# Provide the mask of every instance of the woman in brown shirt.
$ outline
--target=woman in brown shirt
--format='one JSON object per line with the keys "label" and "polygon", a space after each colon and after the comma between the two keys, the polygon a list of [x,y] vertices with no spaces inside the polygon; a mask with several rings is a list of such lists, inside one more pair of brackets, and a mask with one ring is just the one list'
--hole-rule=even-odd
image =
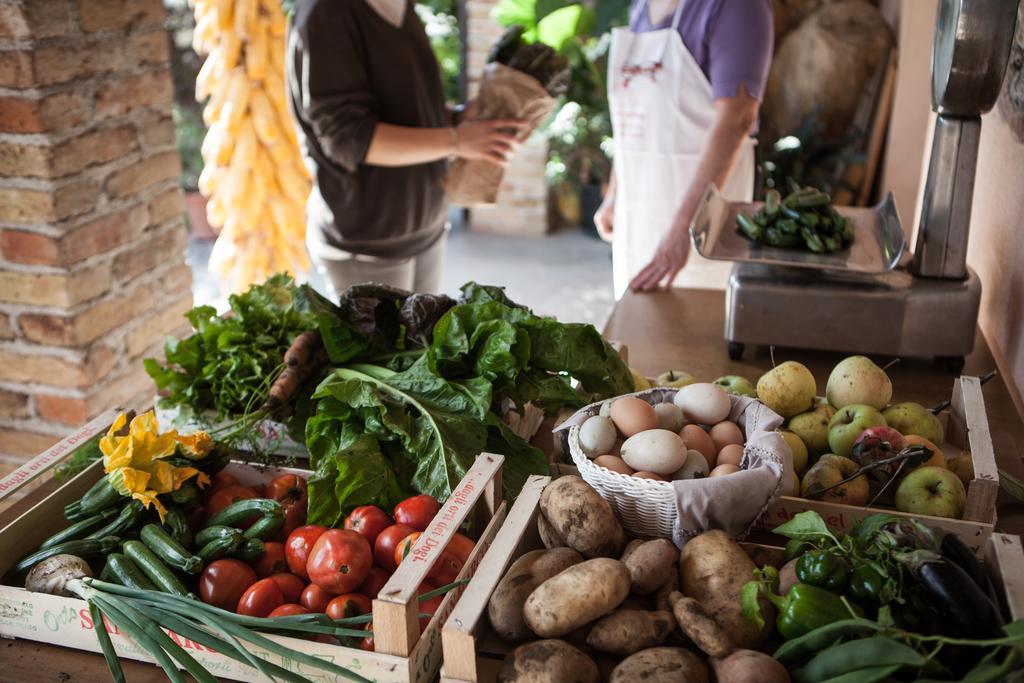
{"label": "woman in brown shirt", "polygon": [[516,149],[515,133],[524,125],[520,121],[456,121],[444,102],[439,67],[419,18],[410,0],[296,0],[289,36],[287,74],[290,105],[298,127],[304,156],[314,182],[307,206],[307,242],[312,258],[335,298],[348,286],[370,280],[417,291],[437,292],[441,285],[447,206],[442,186],[447,159],[456,156],[505,164]]}

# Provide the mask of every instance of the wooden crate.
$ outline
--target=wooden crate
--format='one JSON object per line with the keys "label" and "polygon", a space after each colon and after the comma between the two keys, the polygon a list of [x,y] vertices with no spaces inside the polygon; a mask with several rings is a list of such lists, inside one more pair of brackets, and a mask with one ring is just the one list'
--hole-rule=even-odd
{"label": "wooden crate", "polygon": [[[444,655],[441,677],[442,683],[480,683],[494,681],[504,657],[514,646],[500,639],[492,630],[487,615],[487,606],[490,596],[513,561],[528,551],[544,547],[539,538],[536,521],[540,511],[539,504],[541,492],[551,479],[547,477],[531,477],[509,512],[503,525],[480,563],[480,567],[441,630]],[[988,537],[986,545],[986,567],[1008,606],[1010,615],[1015,619],[1024,618],[1024,551],[1019,537],[995,533]],[[776,546],[760,546],[760,550],[775,555],[784,553],[784,549]]]}
{"label": "wooden crate", "polygon": [[999,488],[998,472],[979,379],[965,376],[955,380],[950,410],[946,415],[946,442],[944,446],[947,456],[957,455],[962,450],[970,451],[974,468],[974,478],[967,487],[967,498],[963,518],[957,519],[911,514],[898,511],[890,505],[877,504],[869,508],[781,495],[755,524],[758,529],[770,530],[790,519],[797,513],[807,510],[816,510],[831,527],[848,531],[861,519],[872,514],[883,512],[903,517],[915,517],[929,525],[955,534],[978,555],[985,553],[986,541],[993,532],[996,519],[996,500]]}
{"label": "wooden crate", "polygon": [[[465,585],[448,593],[421,635],[419,626],[417,588],[440,553],[465,520],[471,523],[470,535],[478,540],[458,578],[471,578],[505,520],[506,508],[501,495],[502,455],[482,453],[410,552],[416,560],[403,562],[373,602],[374,630],[376,653],[276,635],[266,636],[294,650],[324,658],[379,682],[412,683],[434,680],[442,660],[440,629],[465,589]],[[30,592],[19,586],[0,585],[0,636],[30,639],[95,652],[100,651],[86,603],[78,599]],[[63,506],[79,498],[102,475],[100,462],[96,462],[0,531],[0,576],[21,557],[35,549],[42,540],[64,527]],[[174,634],[170,635],[216,676],[241,681],[267,681],[257,670]],[[334,681],[330,674],[251,646],[252,653],[315,681]],[[152,662],[152,658],[127,637],[108,626],[116,651],[122,657]],[[80,444],[107,429],[115,414],[107,416],[106,424],[96,424],[72,437]],[[255,469],[236,463],[229,465],[243,483],[253,483]],[[55,447],[64,457],[48,456],[42,460],[52,466],[77,449],[63,442]],[[268,469],[261,474],[265,479],[286,471],[310,474],[304,470]],[[16,489],[19,483],[6,480],[8,491]]]}

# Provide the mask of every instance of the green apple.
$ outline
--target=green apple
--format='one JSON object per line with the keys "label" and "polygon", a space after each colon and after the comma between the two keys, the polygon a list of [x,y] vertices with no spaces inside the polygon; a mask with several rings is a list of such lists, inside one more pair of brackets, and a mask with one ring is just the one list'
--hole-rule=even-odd
{"label": "green apple", "polygon": [[791,431],[779,430],[784,439],[789,446],[792,452],[794,469],[798,476],[802,476],[807,468],[808,462],[808,449],[800,437]]}
{"label": "green apple", "polygon": [[865,356],[851,356],[838,363],[831,373],[827,382],[826,397],[830,404],[838,408],[856,404],[865,404],[881,411],[889,402],[892,396],[892,384],[886,372]]}
{"label": "green apple", "polygon": [[887,422],[881,413],[871,406],[862,404],[854,404],[840,409],[832,418],[829,423],[828,442],[831,453],[845,457],[849,457],[854,443],[860,434],[868,428],[878,426],[886,426]]}
{"label": "green apple", "polygon": [[750,397],[757,398],[757,393],[752,383],[747,379],[741,376],[733,375],[728,375],[716,379],[713,383],[721,387],[727,392],[731,394]]}
{"label": "green apple", "polygon": [[829,430],[829,424],[836,411],[832,406],[826,403],[819,403],[813,409],[790,418],[787,425],[788,429],[800,438],[806,447],[810,457],[816,458],[829,450],[828,436]]}
{"label": "green apple", "polygon": [[786,361],[768,371],[758,380],[756,390],[759,399],[772,410],[783,417],[791,417],[809,410],[813,405],[816,393],[816,384],[813,375],[803,364],[793,361]]}
{"label": "green apple", "polygon": [[905,436],[914,435],[919,435],[939,446],[944,442],[944,430],[941,422],[937,416],[920,404],[912,402],[904,402],[889,407],[882,412],[888,424]]}
{"label": "green apple", "polygon": [[654,382],[655,387],[680,388],[697,382],[697,379],[693,375],[684,371],[668,371],[657,376]]}
{"label": "green apple", "polygon": [[941,467],[923,466],[908,473],[899,484],[895,496],[895,503],[898,510],[909,513],[959,519],[963,514],[967,496],[964,486],[957,474]]}

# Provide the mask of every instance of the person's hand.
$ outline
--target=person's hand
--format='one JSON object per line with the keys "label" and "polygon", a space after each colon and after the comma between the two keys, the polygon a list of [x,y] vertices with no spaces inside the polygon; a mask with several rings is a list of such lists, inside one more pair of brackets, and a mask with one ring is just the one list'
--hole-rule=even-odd
{"label": "person's hand", "polygon": [[455,155],[462,158],[486,160],[501,166],[506,165],[520,145],[518,135],[527,127],[523,120],[509,119],[485,120],[465,120],[455,128]]}
{"label": "person's hand", "polygon": [[614,207],[614,197],[608,192],[594,216],[594,221],[599,237],[606,242],[611,242],[613,237]]}
{"label": "person's hand", "polygon": [[637,292],[645,292],[671,288],[672,282],[685,265],[690,249],[690,242],[687,230],[681,230],[674,228],[663,238],[651,262],[638,273],[630,283],[630,288]]}

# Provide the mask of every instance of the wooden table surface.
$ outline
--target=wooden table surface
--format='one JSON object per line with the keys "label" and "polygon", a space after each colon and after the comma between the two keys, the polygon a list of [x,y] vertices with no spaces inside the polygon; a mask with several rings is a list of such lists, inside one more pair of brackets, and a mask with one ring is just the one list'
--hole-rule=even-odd
{"label": "wooden table surface", "polygon": [[[772,365],[767,350],[749,348],[742,362],[729,360],[724,341],[724,295],[722,291],[681,289],[668,292],[640,295],[629,293],[617,304],[604,331],[606,337],[627,344],[630,365],[651,376],[670,369],[686,370],[701,379],[710,380],[726,374],[740,374],[754,381]],[[25,640],[4,640],[0,642],[0,680],[24,682],[92,683],[110,680],[102,656]],[[1024,465],[1019,454],[1024,447],[1024,425],[1004,382],[997,376],[982,389],[999,465],[1024,478]],[[930,406],[949,397],[954,377],[929,360],[904,360],[887,370],[893,382],[895,400],[912,400]],[[775,349],[776,361],[797,360],[808,366],[818,379],[820,393],[831,369],[844,355],[788,349]],[[1018,534],[1024,533],[1024,506],[1000,492],[997,529]],[[967,359],[964,374],[981,376],[996,366],[984,339],[978,334],[974,351]],[[144,683],[167,680],[156,666],[128,660],[121,661],[129,683]],[[47,483],[0,514],[1,528],[44,497],[53,488]],[[874,359],[882,364],[888,359]]]}

